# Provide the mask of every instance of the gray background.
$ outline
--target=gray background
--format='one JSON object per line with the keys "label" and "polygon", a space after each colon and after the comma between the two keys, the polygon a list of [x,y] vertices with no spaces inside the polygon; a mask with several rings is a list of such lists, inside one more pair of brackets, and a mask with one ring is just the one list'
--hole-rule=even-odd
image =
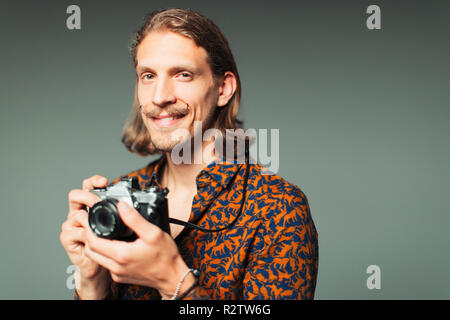
{"label": "gray background", "polygon": [[[226,34],[238,64],[243,86],[243,101],[240,115],[247,128],[280,128],[280,175],[299,186],[307,196],[319,234],[320,258],[316,299],[450,299],[449,258],[450,125],[450,61],[450,6],[448,1],[238,1],[223,1],[30,1],[2,1],[0,7],[0,138],[1,144],[0,299],[72,299],[73,292],[66,288],[66,269],[70,263],[59,241],[60,227],[67,214],[67,194],[71,188],[79,188],[83,179],[97,173],[112,179],[147,164],[150,160],[129,153],[120,142],[120,132],[132,104],[134,76],[127,47],[130,36],[146,13],[155,9],[178,6],[195,9],[212,19]],[[382,9],[382,30],[369,31],[366,27],[366,7],[377,3]],[[82,30],[70,31],[66,28],[66,7],[78,3],[82,12]],[[381,290],[368,290],[366,269],[370,264],[381,267]]]}

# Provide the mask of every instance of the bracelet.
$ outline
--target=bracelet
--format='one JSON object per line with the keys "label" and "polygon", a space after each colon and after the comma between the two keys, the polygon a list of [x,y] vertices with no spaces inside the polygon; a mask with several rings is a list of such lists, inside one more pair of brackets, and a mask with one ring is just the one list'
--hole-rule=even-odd
{"label": "bracelet", "polygon": [[195,278],[195,280],[194,282],[186,291],[176,298],[176,300],[180,300],[187,296],[198,284],[199,280],[200,273],[198,270],[194,269],[192,272]]}
{"label": "bracelet", "polygon": [[[192,286],[186,291],[191,291],[193,287],[197,285],[198,281],[199,271],[195,269],[188,269],[183,275],[180,280],[177,286],[174,295],[168,300],[176,300],[178,297],[179,292],[184,281],[190,272],[192,272],[196,279],[193,286]],[[182,296],[184,297],[187,293],[185,292]]]}

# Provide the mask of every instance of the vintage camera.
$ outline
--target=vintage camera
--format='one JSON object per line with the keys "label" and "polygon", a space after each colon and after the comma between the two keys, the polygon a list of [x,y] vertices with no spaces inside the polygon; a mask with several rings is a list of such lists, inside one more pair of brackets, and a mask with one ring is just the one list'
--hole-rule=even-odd
{"label": "vintage camera", "polygon": [[138,238],[135,233],[125,225],[121,219],[116,206],[119,200],[125,201],[132,206],[148,221],[159,227],[164,231],[170,234],[167,199],[168,189],[157,186],[151,186],[145,189],[140,189],[137,177],[130,177],[128,178],[123,178],[115,184],[102,188],[96,188],[90,191],[97,195],[101,200],[88,209],[89,217],[89,224],[94,233],[100,237],[110,239],[128,241],[133,241]]}

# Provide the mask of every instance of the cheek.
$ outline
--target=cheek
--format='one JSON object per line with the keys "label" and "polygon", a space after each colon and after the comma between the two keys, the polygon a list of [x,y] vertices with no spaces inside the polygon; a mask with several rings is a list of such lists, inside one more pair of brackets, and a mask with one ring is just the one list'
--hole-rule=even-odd
{"label": "cheek", "polygon": [[145,106],[149,104],[152,100],[151,92],[151,88],[150,87],[146,87],[138,83],[137,88],[137,95],[139,103],[141,106]]}
{"label": "cheek", "polygon": [[215,91],[214,88],[208,87],[204,87],[206,88],[202,88],[201,92],[203,93],[201,97],[199,97],[199,118],[201,118],[201,120],[205,120],[209,118],[214,111],[217,106],[217,96]]}
{"label": "cheek", "polygon": [[213,89],[207,86],[198,86],[198,87],[183,91],[183,93],[178,97],[183,97],[184,101],[190,105],[194,110],[195,120],[205,120],[208,116],[216,107],[215,92]]}

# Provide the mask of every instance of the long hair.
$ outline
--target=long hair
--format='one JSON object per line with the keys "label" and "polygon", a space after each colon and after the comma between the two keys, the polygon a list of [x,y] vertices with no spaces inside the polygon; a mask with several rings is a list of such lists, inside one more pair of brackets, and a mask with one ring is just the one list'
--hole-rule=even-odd
{"label": "long hair", "polygon": [[[237,115],[240,104],[241,96],[241,86],[240,79],[236,64],[227,40],[221,31],[211,20],[200,14],[190,9],[170,8],[172,9],[161,10],[155,11],[145,16],[143,23],[139,29],[133,36],[130,47],[130,51],[134,68],[136,68],[137,62],[136,58],[137,48],[147,34],[153,31],[172,31],[193,40],[197,46],[203,47],[206,51],[208,55],[208,62],[211,68],[214,79],[217,84],[219,78],[223,76],[225,72],[230,71],[235,75],[237,82],[237,87],[234,94],[226,106],[216,108],[213,118],[212,127],[218,129],[225,135],[227,129],[236,129],[242,127],[243,122],[237,119]],[[137,75],[136,82],[133,107],[123,129],[121,139],[128,150],[143,156],[154,154],[158,152],[151,143],[151,137],[143,121],[140,110],[140,106],[137,94]]]}

